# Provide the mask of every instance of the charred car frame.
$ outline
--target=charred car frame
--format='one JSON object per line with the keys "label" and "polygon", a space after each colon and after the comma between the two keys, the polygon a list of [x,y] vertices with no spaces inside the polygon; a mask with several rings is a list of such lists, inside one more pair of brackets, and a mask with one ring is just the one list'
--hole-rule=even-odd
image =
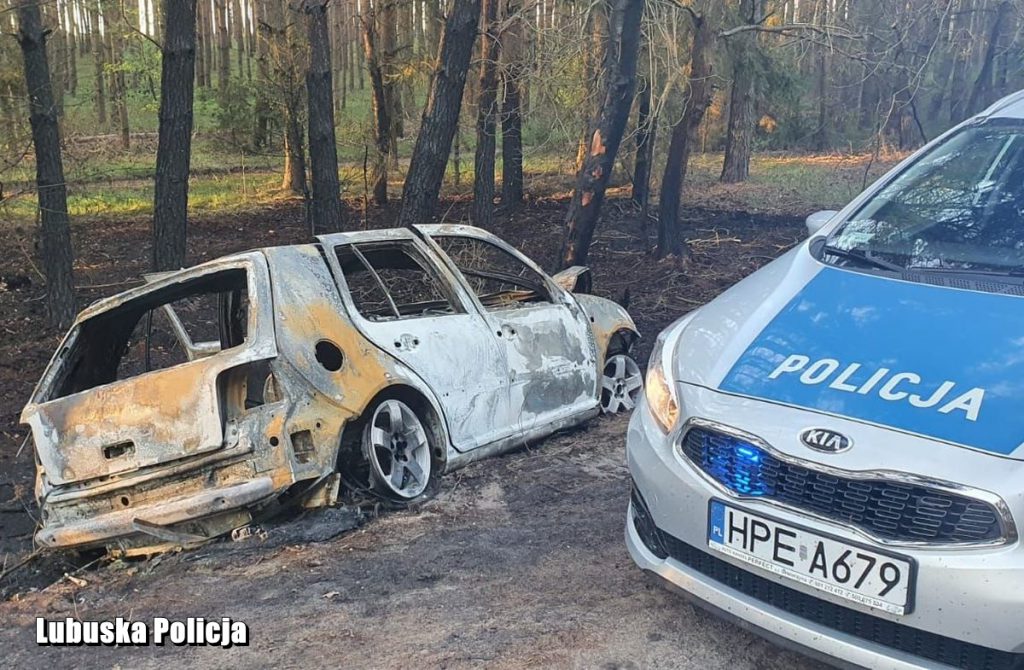
{"label": "charred car frame", "polygon": [[641,387],[640,371],[628,353],[639,334],[626,311],[611,301],[572,291],[587,273],[579,267],[551,277],[498,237],[468,226],[439,225],[320,236],[316,244],[266,248],[225,257],[186,270],[147,277],[148,283],[92,305],[81,314],[57,350],[21,417],[32,429],[37,455],[36,493],[43,515],[36,541],[49,548],[100,547],[128,554],[196,543],[243,526],[285,494],[307,506],[332,504],[344,479],[401,502],[428,495],[441,473],[589,419],[600,411],[631,409]]}

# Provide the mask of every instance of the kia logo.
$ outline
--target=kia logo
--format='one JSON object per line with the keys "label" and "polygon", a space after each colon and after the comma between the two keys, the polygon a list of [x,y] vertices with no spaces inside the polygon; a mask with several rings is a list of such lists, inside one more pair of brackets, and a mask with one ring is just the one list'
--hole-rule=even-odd
{"label": "kia logo", "polygon": [[810,428],[803,431],[800,436],[801,442],[808,447],[815,450],[828,453],[836,453],[844,451],[848,449],[852,446],[852,441],[842,434],[828,429]]}

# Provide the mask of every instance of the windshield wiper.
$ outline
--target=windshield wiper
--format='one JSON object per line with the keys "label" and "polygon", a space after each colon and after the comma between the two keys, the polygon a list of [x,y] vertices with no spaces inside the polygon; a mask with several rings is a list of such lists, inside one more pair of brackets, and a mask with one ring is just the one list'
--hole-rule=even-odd
{"label": "windshield wiper", "polygon": [[826,244],[821,249],[822,253],[857,262],[876,268],[901,273],[906,269],[902,266],[873,256],[867,250],[846,249]]}

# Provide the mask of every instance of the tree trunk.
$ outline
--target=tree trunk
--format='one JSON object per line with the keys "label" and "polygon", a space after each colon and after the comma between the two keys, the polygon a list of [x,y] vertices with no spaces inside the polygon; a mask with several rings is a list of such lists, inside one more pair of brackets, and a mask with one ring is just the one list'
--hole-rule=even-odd
{"label": "tree trunk", "polygon": [[215,0],[215,14],[217,27],[218,49],[218,91],[222,99],[226,99],[230,78],[231,61],[230,54],[231,43],[228,23],[229,13],[227,0]]}
{"label": "tree trunk", "polygon": [[36,161],[36,177],[41,226],[41,244],[42,262],[47,284],[47,313],[49,325],[66,329],[75,317],[75,305],[72,250],[67,207],[67,197],[61,153],[60,135],[46,50],[46,32],[43,27],[39,3],[25,2],[18,5],[17,13],[19,22],[18,41],[23,55],[26,86],[28,93],[31,129]]}
{"label": "tree trunk", "polygon": [[580,170],[586,158],[590,132],[589,122],[597,113],[597,106],[603,98],[601,89],[604,69],[607,65],[609,33],[609,18],[607,6],[603,3],[594,3],[588,12],[585,30],[586,38],[583,45],[583,87],[585,91],[583,117],[586,121],[577,145],[576,170]]}
{"label": "tree trunk", "polygon": [[100,0],[95,0],[89,4],[89,13],[94,32],[91,36],[91,45],[93,50],[94,66],[94,106],[98,124],[101,129],[105,127],[107,123],[105,75],[105,60],[103,39],[98,32],[99,18],[99,6]]}
{"label": "tree trunk", "polygon": [[271,64],[270,60],[271,52],[269,43],[273,38],[272,29],[267,22],[267,16],[266,0],[255,0],[253,5],[254,21],[257,27],[255,50],[257,65],[257,75],[259,84],[255,92],[255,103],[254,107],[255,117],[253,144],[256,149],[267,147],[270,142],[270,135],[272,108],[271,100],[272,90]]}
{"label": "tree trunk", "polygon": [[379,206],[386,206],[388,201],[388,192],[387,162],[391,143],[391,123],[389,117],[389,106],[385,91],[384,76],[377,44],[376,11],[371,9],[362,18],[362,35],[367,69],[371,85],[371,105],[375,150],[371,180],[374,203]]}
{"label": "tree trunk", "polygon": [[230,6],[232,23],[231,26],[235,44],[238,73],[239,78],[243,76],[246,62],[245,34],[244,6],[242,0],[234,0]]}
{"label": "tree trunk", "polygon": [[284,115],[285,115],[285,161],[282,188],[287,190],[297,195],[307,196],[306,169],[301,101],[294,91],[288,91],[286,95]]}
{"label": "tree trunk", "polygon": [[522,203],[524,194],[522,131],[522,104],[520,88],[525,69],[523,46],[524,32],[524,23],[521,15],[522,9],[521,0],[507,0],[505,12],[506,29],[502,36],[502,48],[505,66],[501,129],[502,133],[502,204],[507,208],[514,208]]}
{"label": "tree trunk", "polygon": [[453,138],[457,129],[463,95],[481,9],[480,0],[453,0],[453,5],[446,22],[429,95],[403,189],[403,203],[398,225],[409,226],[426,221],[434,214]]}
{"label": "tree trunk", "polygon": [[582,166],[577,175],[575,188],[566,219],[566,229],[560,255],[562,266],[586,265],[590,245],[598,220],[606,189],[629,117],[636,87],[636,76],[644,0],[615,0],[612,18],[612,28],[609,32],[609,57],[605,74],[606,80],[603,104],[590,126],[593,130]]}
{"label": "tree trunk", "polygon": [[404,137],[404,123],[400,85],[402,76],[398,56],[397,26],[398,16],[397,0],[377,0],[380,4],[380,11],[375,11],[379,40],[379,49],[378,58],[383,74],[383,81],[388,119],[390,123],[389,153],[393,169],[398,170],[398,138]]}
{"label": "tree trunk", "polygon": [[306,0],[304,4],[310,50],[310,59],[306,80],[308,99],[310,160],[312,175],[311,223],[313,233],[341,230],[341,212],[337,151],[334,122],[331,48],[328,31],[327,0]]}
{"label": "tree trunk", "polygon": [[484,29],[481,39],[481,57],[474,171],[474,196],[471,219],[475,225],[488,228],[493,222],[494,198],[497,102],[497,62],[500,54],[498,36],[498,0],[482,0],[482,9]]}
{"label": "tree trunk", "polygon": [[982,67],[972,86],[968,106],[969,114],[975,114],[981,112],[989,103],[988,98],[992,89],[994,63],[1001,31],[1006,16],[1011,6],[1010,2],[1003,0],[997,6],[988,37],[987,44],[982,63]]}
{"label": "tree trunk", "polygon": [[165,27],[162,51],[161,93],[155,177],[153,267],[158,271],[177,269],[184,266],[186,254],[188,186],[193,118],[193,107],[196,47],[196,0],[164,0]]}
{"label": "tree trunk", "polygon": [[636,138],[635,142],[636,152],[631,193],[631,198],[634,204],[645,211],[649,200],[651,170],[655,143],[656,120],[652,113],[653,83],[650,78],[646,78],[639,94]]}
{"label": "tree trunk", "polygon": [[698,140],[698,131],[713,94],[711,53],[715,40],[715,30],[707,16],[693,17],[695,31],[692,45],[689,84],[690,95],[683,116],[673,128],[661,188],[659,207],[659,234],[656,254],[658,258],[670,255],[685,257],[688,252],[679,227],[679,212],[683,185],[685,181],[690,156]]}
{"label": "tree trunk", "polygon": [[117,126],[121,142],[122,149],[126,150],[130,148],[130,132],[127,103],[127,87],[124,64],[124,56],[125,50],[123,33],[124,29],[119,19],[115,15],[115,8],[108,2],[102,9],[108,45],[108,54],[107,61],[110,67],[109,88],[111,104],[113,109],[113,119]]}
{"label": "tree trunk", "polygon": [[[744,181],[748,178],[753,139],[756,126],[756,82],[754,74],[758,55],[757,32],[747,31],[731,38],[734,42],[730,45],[733,55],[733,80],[731,89],[724,162],[720,180],[725,183],[736,183]],[[760,23],[760,14],[758,10],[761,0],[744,0],[743,19],[752,25]]]}

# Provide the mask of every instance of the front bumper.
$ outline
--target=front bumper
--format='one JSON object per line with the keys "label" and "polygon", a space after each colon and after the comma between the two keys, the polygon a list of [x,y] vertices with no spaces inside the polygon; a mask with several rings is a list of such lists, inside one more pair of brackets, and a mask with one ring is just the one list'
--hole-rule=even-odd
{"label": "front bumper", "polygon": [[[1024,630],[1020,617],[1024,607],[1024,553],[1019,542],[1003,546],[965,549],[878,547],[914,559],[918,566],[915,610],[906,616],[887,615],[828,595],[706,550],[707,511],[710,498],[729,499],[691,467],[674,447],[678,436],[665,437],[654,424],[643,402],[631,420],[627,442],[629,467],[650,523],[637,523],[637,503],[631,505],[625,540],[637,565],[682,589],[703,604],[727,614],[752,627],[827,658],[830,663],[877,668],[1024,668]],[[819,531],[824,534],[864,545],[865,538],[842,526],[758,501],[732,499],[731,504]],[[750,418],[733,407],[728,416]],[[723,402],[711,409],[725,409]]]}

